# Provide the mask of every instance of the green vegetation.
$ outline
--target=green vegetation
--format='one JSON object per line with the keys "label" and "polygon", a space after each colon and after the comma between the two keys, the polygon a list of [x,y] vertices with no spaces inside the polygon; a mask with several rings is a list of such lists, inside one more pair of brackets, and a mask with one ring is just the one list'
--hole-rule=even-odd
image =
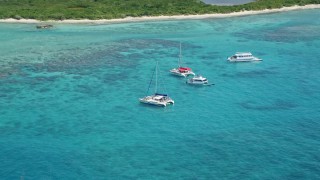
{"label": "green vegetation", "polygon": [[245,10],[257,10],[277,8],[287,6],[313,4],[320,4],[320,0],[258,0],[249,4],[233,6],[221,6],[207,5],[199,0],[0,0],[0,19],[11,18],[19,19],[23,18],[32,19],[45,20],[52,19],[56,20],[71,19],[82,19],[86,18],[91,19],[106,19],[123,18],[129,16],[133,17],[144,16],[173,15],[190,14],[222,13],[227,13]]}

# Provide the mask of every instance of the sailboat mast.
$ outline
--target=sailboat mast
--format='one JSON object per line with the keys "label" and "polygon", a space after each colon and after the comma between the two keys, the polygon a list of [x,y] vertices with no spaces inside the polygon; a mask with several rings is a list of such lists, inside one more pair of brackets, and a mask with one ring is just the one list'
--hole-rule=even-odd
{"label": "sailboat mast", "polygon": [[156,74],[155,87],[155,93],[157,93],[158,79],[158,60],[156,63]]}
{"label": "sailboat mast", "polygon": [[179,57],[179,61],[178,64],[180,68],[181,66],[182,54],[181,50],[182,52],[181,47],[181,41],[180,43],[180,50]]}

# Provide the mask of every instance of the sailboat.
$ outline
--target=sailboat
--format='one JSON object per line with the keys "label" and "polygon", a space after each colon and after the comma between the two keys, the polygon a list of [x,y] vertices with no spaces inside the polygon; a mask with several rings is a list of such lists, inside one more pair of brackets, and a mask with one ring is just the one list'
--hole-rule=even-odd
{"label": "sailboat", "polygon": [[181,44],[180,42],[180,51],[178,63],[179,67],[175,68],[170,70],[171,74],[178,76],[187,77],[189,75],[195,75],[194,71],[193,73],[192,70],[192,69],[188,67],[183,67],[181,66],[182,62]]}
{"label": "sailboat", "polygon": [[159,93],[158,92],[158,70],[159,72],[158,66],[158,62],[157,62],[150,82],[149,85],[147,93],[148,94],[150,87],[151,83],[152,85],[153,76],[155,73],[155,93],[152,95],[148,95],[142,98],[139,98],[139,101],[142,103],[153,105],[160,106],[164,107],[170,104],[174,104],[174,102],[167,94]]}

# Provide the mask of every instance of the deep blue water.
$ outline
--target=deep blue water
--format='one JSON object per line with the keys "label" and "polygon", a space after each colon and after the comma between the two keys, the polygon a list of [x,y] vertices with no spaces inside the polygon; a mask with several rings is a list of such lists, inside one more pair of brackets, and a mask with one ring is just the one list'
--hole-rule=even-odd
{"label": "deep blue water", "polygon": [[[99,25],[64,25],[58,24],[51,30],[36,30],[34,24],[0,24],[0,179],[203,179],[320,179],[320,21],[316,19],[320,14],[319,10],[306,10],[274,14],[217,19],[151,22]],[[158,60],[161,72],[160,76],[165,85],[167,91],[175,101],[175,105],[164,108],[146,106],[138,103],[138,98],[144,96],[156,61]],[[193,87],[185,84],[185,79],[171,76],[168,72],[171,68],[176,67],[180,41],[182,45],[183,62],[196,72],[208,78],[215,85],[210,87]],[[225,58],[238,51],[249,51],[264,60],[260,63],[228,63]]]}

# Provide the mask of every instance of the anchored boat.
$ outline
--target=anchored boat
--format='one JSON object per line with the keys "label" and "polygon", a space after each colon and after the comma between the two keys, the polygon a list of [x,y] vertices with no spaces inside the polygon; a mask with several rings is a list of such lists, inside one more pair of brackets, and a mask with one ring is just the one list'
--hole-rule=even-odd
{"label": "anchored boat", "polygon": [[48,29],[53,27],[54,26],[49,24],[46,24],[42,25],[37,25],[36,28],[39,29]]}
{"label": "anchored boat", "polygon": [[248,52],[237,52],[236,54],[230,57],[229,56],[227,60],[231,62],[248,62],[257,61],[261,61],[263,60],[252,55],[252,53]]}
{"label": "anchored boat", "polygon": [[153,76],[155,73],[155,93],[152,95],[148,95],[142,98],[139,98],[139,100],[141,103],[153,105],[160,106],[164,107],[170,104],[174,104],[174,102],[167,94],[159,93],[158,92],[158,61],[157,63],[154,72],[151,79],[147,93],[147,95],[150,88],[151,83],[152,85]]}
{"label": "anchored boat", "polygon": [[192,69],[188,67],[183,67],[181,66],[182,62],[181,46],[181,42],[180,45],[180,52],[178,62],[178,66],[180,67],[175,68],[170,70],[171,74],[178,76],[185,77],[187,77],[189,75],[195,75],[194,71],[193,73],[192,70]]}
{"label": "anchored boat", "polygon": [[198,85],[209,85],[209,83],[207,79],[207,78],[204,77],[200,75],[196,75],[198,76],[194,76],[194,77],[187,80],[186,82],[187,84]]}

